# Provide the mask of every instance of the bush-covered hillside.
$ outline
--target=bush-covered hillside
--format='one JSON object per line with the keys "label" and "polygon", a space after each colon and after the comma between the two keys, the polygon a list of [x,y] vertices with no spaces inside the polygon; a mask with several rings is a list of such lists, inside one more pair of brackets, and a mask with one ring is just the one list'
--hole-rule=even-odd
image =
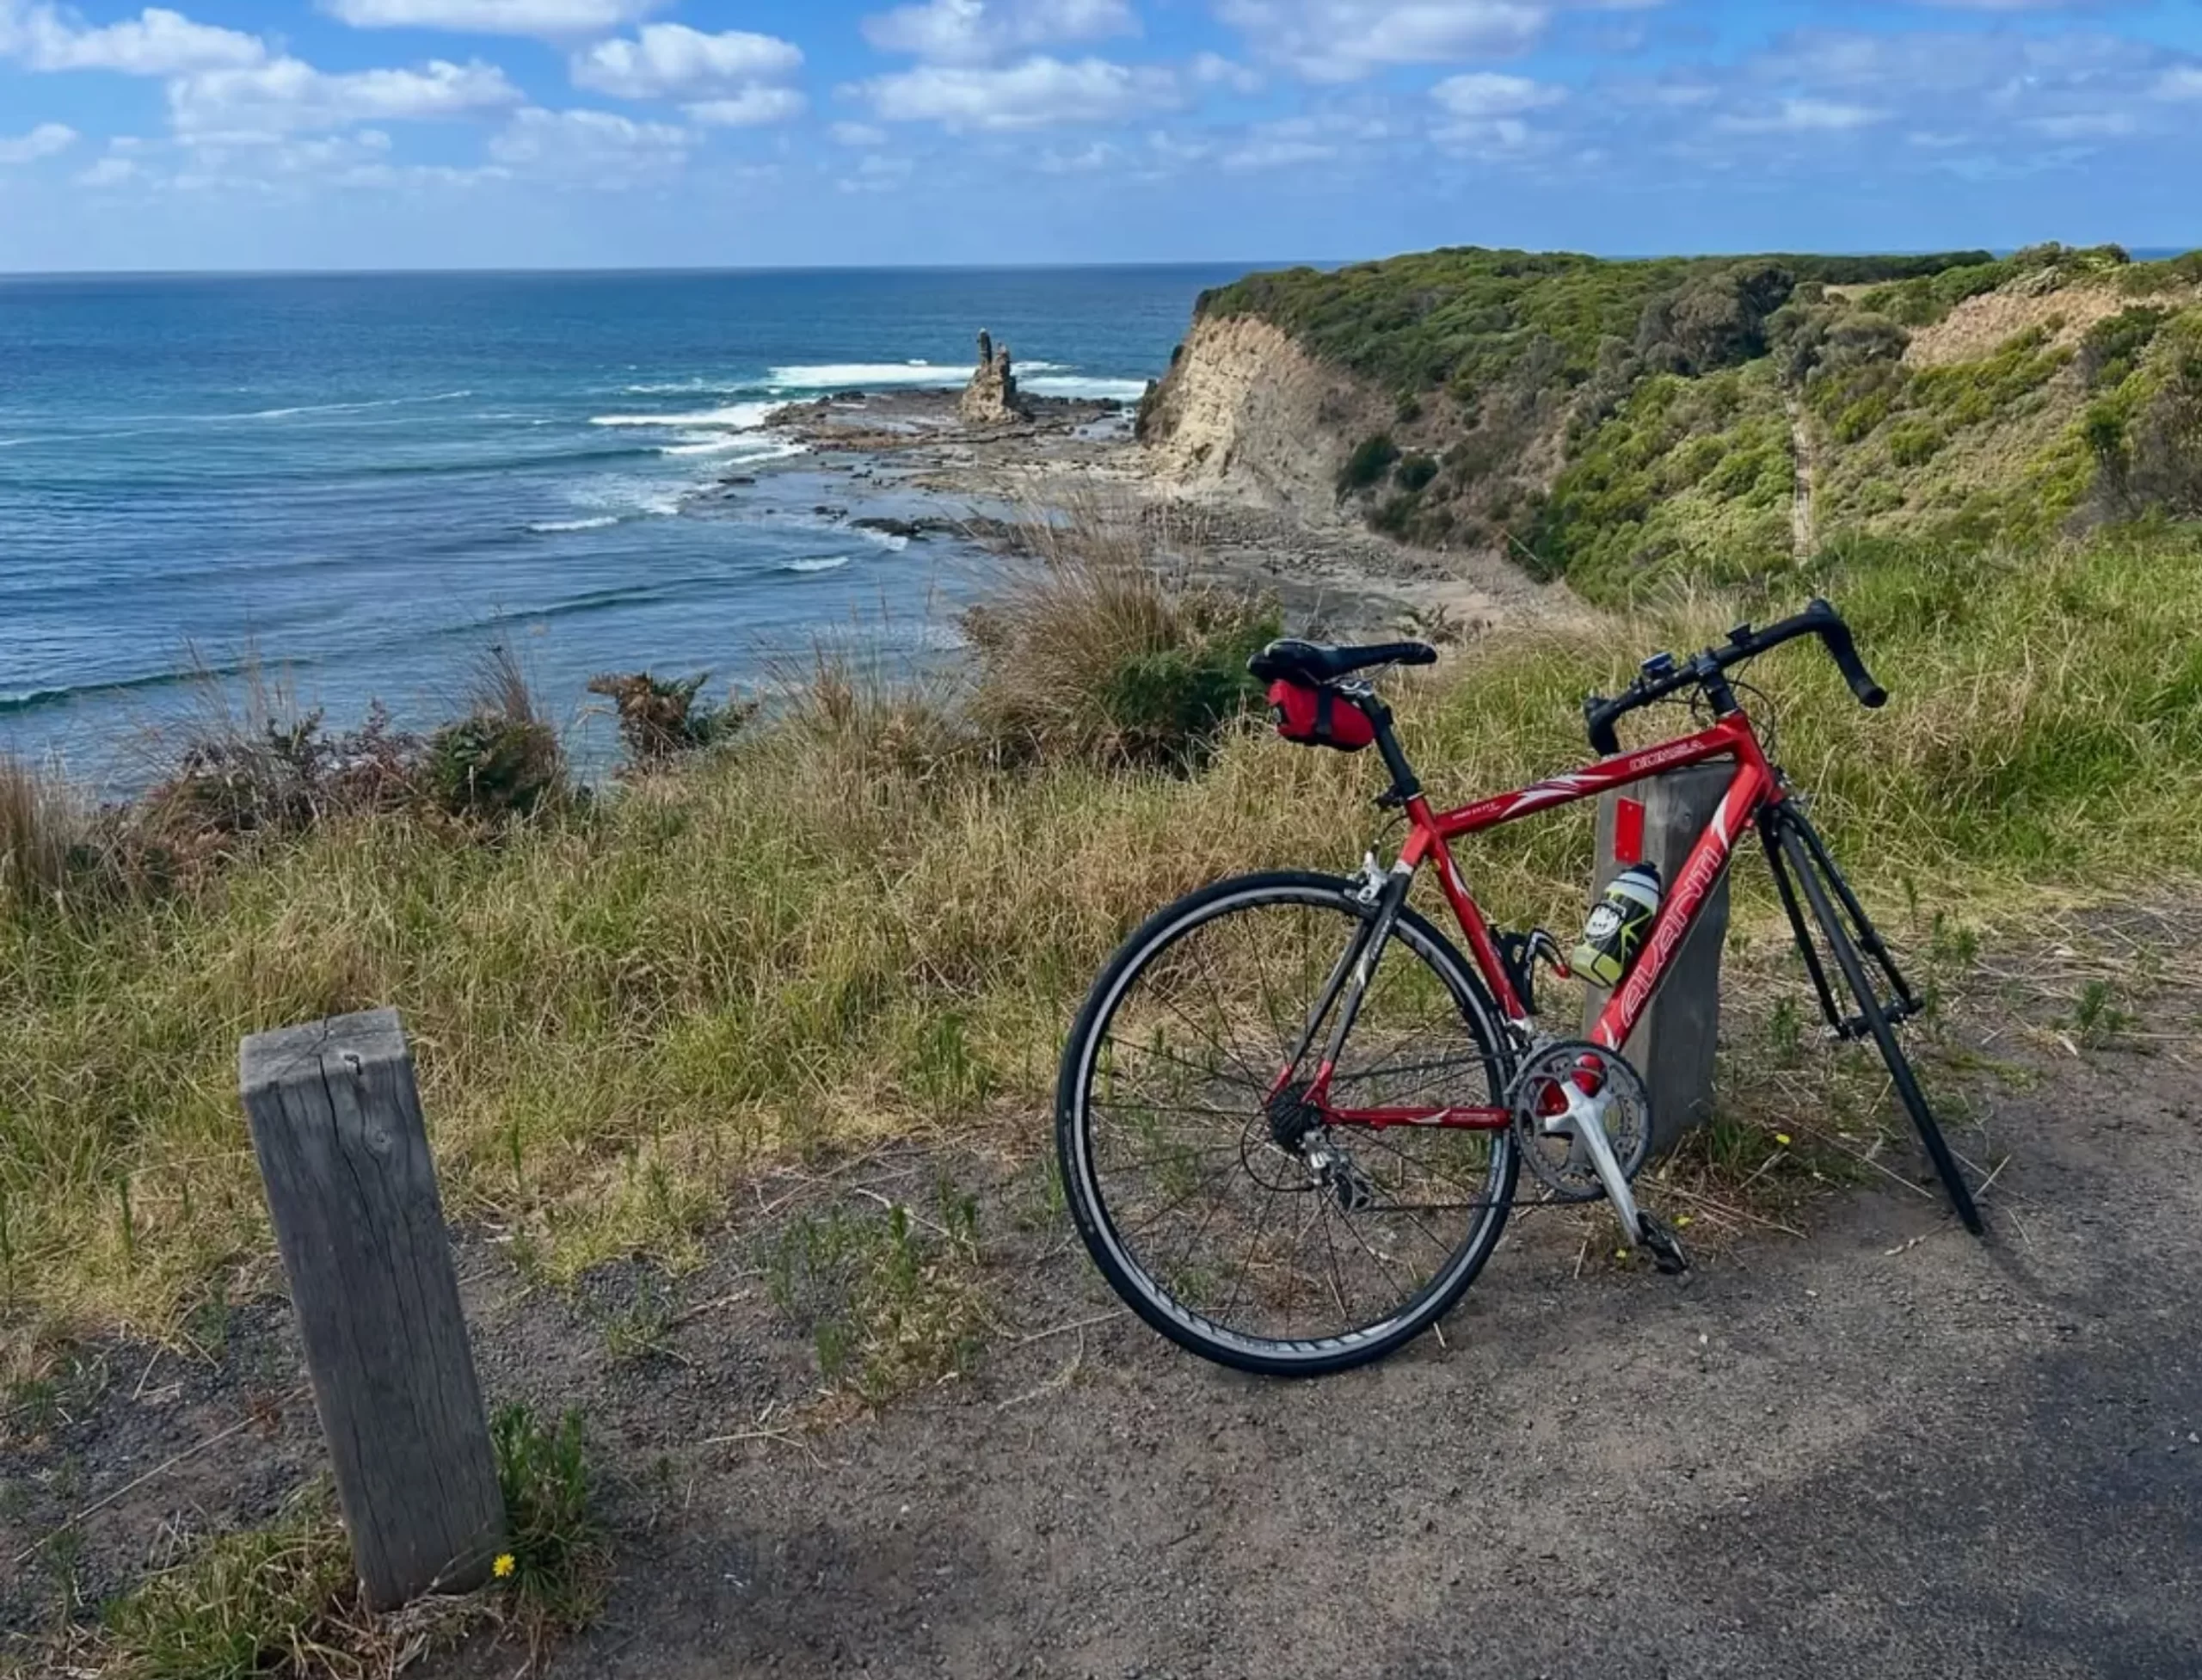
{"label": "bush-covered hillside", "polygon": [[2202,515],[2202,254],[2140,264],[2113,246],[2080,250],[2051,244],[1997,258],[1981,251],[1906,257],[1766,256],[1608,262],[1572,255],[1453,249],[1321,273],[1308,268],[1250,277],[1201,299],[1204,319],[1256,314],[1386,393],[1395,418],[1381,433],[1347,440],[1336,491],[1383,532],[1433,546],[1500,545],[1531,568],[1611,600],[1682,577],[1736,582],[1790,563],[1829,543],[1911,537],[1977,545],[2153,514]]}

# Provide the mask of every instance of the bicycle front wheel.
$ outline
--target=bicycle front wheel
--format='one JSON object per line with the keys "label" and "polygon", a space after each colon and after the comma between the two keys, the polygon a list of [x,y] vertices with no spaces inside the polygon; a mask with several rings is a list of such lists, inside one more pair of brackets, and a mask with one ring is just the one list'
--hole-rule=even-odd
{"label": "bicycle front wheel", "polygon": [[[1510,1132],[1419,1126],[1326,1125],[1295,1136],[1270,1094],[1377,913],[1338,877],[1286,872],[1228,880],[1179,900],[1135,932],[1098,982],[1067,1043],[1058,1085],[1057,1143],[1067,1196],[1089,1253],[1116,1291],[1145,1321],[1182,1346],[1230,1367],[1280,1375],[1317,1375],[1377,1359],[1423,1332],[1450,1308],[1488,1258],[1505,1224],[1519,1164]],[[1375,964],[1329,1086],[1335,1108],[1358,1111],[1498,1106],[1509,1071],[1496,1012],[1477,975],[1432,926],[1404,909]],[[1327,1018],[1288,1083],[1304,1084],[1328,1034]]]}

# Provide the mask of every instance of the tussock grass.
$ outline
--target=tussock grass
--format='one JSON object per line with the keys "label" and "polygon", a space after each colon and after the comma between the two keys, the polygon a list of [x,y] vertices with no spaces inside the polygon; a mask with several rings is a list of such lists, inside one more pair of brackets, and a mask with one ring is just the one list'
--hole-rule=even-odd
{"label": "tussock grass", "polygon": [[[920,692],[870,689],[827,660],[791,708],[686,769],[483,836],[395,811],[349,814],[165,898],[21,902],[0,918],[0,1279],[12,1321],[169,1322],[220,1268],[266,1265],[269,1239],[233,1083],[237,1040],[251,1031],[385,1003],[405,1012],[450,1208],[514,1231],[517,1252],[553,1280],[639,1248],[680,1265],[726,1217],[733,1185],[789,1155],[951,1127],[1018,1153],[1042,1147],[1060,1038],[1093,975],[1127,929],[1168,898],[1229,871],[1279,865],[1349,869],[1380,834],[1375,761],[1288,748],[1256,723],[1227,723],[1199,773],[990,750],[978,722]],[[1429,680],[1394,684],[1408,745],[1434,791],[1466,799],[1582,762],[1581,695],[1615,685],[1652,649],[1702,645],[1741,616],[1775,617],[1823,587],[1848,611],[1893,705],[1864,713],[1814,648],[1793,646],[1752,671],[1773,699],[1781,755],[1869,899],[2000,907],[2202,869],[2202,551],[2190,536],[2137,534],[2021,558],[1869,554],[1775,584],[1756,602],[1707,594],[1572,631],[1506,635],[1473,647]],[[1566,928],[1580,915],[1590,852],[1581,807],[1461,848],[1464,868],[1502,919]],[[1771,912],[1746,868],[1744,916]],[[1036,681],[1050,643],[1019,654]]]}
{"label": "tussock grass", "polygon": [[90,838],[90,816],[83,801],[68,784],[12,755],[0,754],[0,902],[32,902],[62,890],[78,851]]}

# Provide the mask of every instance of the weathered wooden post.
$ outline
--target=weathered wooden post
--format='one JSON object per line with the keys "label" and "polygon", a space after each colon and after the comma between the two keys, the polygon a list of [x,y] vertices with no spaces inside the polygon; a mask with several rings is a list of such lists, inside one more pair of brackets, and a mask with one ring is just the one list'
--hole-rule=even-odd
{"label": "weathered wooden post", "polygon": [[485,1582],[507,1533],[498,1476],[464,1323],[410,1056],[396,1011],[384,1009],[253,1036],[240,1049],[241,1088],[354,1560],[370,1606],[391,1609],[427,1591],[466,1591]]}
{"label": "weathered wooden post", "polygon": [[[1725,875],[1707,902],[1649,1009],[1623,1050],[1645,1079],[1652,1107],[1655,1153],[1670,1150],[1689,1127],[1708,1122],[1713,1114],[1720,966],[1730,911],[1729,886]],[[1624,865],[1615,858],[1616,811],[1621,799],[1638,799],[1644,808],[1643,858],[1658,865],[1665,891],[1671,892],[1698,837],[1707,828],[1733,777],[1732,767],[1718,763],[1671,771],[1603,796],[1598,809],[1595,898]],[[1586,1036],[1609,994],[1594,987],[1586,1000]]]}

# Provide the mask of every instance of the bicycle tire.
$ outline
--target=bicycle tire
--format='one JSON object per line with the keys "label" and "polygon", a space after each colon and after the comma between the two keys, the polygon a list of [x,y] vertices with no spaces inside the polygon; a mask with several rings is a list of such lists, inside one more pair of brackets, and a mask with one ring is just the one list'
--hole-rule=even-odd
{"label": "bicycle tire", "polygon": [[1965,1228],[1977,1236],[1985,1235],[1984,1220],[1890,1022],[1854,941],[1836,911],[1821,874],[1797,833],[1785,826],[1781,839],[1783,853],[1799,883],[1890,1074],[1893,1084],[1918,1133],[1951,1203]]}
{"label": "bicycle tire", "polygon": [[[1374,914],[1344,879],[1307,871],[1274,871],[1230,878],[1191,893],[1156,913],[1125,941],[1094,984],[1064,1049],[1057,1086],[1056,1144],[1065,1196],[1086,1250],[1113,1290],[1144,1322],[1181,1348],[1227,1367],[1265,1375],[1310,1377],[1335,1373],[1379,1360],[1423,1333],[1450,1311],[1481,1271],[1503,1234],[1515,1193],[1520,1160],[1510,1131],[1477,1135],[1489,1140],[1487,1189],[1467,1236],[1408,1303],[1380,1322],[1337,1337],[1268,1338],[1244,1334],[1185,1305],[1141,1266],[1132,1246],[1116,1229],[1097,1172],[1090,1093],[1111,1018],[1144,969],[1190,934],[1239,909],[1280,902],[1316,905],[1365,919]],[[1490,1102],[1499,1102],[1511,1073],[1510,1053],[1495,1006],[1471,965],[1428,920],[1403,908],[1391,938],[1429,965],[1446,988],[1487,1073]]]}

